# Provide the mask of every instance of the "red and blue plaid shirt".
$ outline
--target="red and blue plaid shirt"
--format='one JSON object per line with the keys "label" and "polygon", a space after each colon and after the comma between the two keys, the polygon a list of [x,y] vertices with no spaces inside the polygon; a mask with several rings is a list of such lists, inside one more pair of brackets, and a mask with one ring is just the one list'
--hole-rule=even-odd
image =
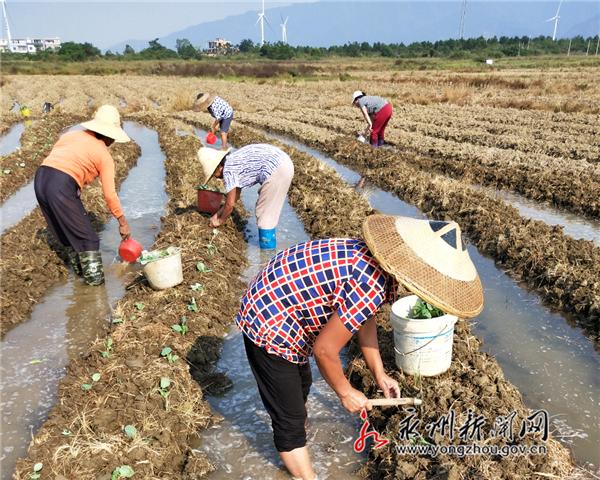
{"label": "red and blue plaid shirt", "polygon": [[335,311],[346,328],[354,334],[376,312],[386,298],[388,277],[371,254],[363,241],[343,238],[335,238],[305,242],[291,247],[276,254],[251,283],[244,297],[236,319],[237,325],[246,336],[258,346],[291,362],[301,364],[306,363],[311,354],[316,337]]}

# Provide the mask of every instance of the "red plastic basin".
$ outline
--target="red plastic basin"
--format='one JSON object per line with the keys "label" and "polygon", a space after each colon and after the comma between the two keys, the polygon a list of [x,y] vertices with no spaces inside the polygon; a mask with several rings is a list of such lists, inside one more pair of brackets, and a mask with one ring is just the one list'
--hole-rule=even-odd
{"label": "red plastic basin", "polygon": [[198,209],[200,212],[212,214],[216,213],[220,208],[224,198],[224,194],[220,192],[210,190],[206,190],[198,189]]}
{"label": "red plastic basin", "polygon": [[119,256],[125,261],[130,263],[134,263],[140,256],[142,252],[142,246],[137,241],[132,238],[129,238],[123,241],[122,241],[119,247]]}
{"label": "red plastic basin", "polygon": [[216,143],[217,139],[216,135],[214,133],[210,132],[208,132],[206,136],[206,142],[211,145]]}

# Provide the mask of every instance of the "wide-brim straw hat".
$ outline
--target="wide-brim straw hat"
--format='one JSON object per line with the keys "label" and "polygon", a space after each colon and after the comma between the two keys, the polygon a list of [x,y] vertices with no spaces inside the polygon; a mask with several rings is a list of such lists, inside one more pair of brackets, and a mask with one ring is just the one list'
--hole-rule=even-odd
{"label": "wide-brim straw hat", "polygon": [[109,105],[102,105],[96,112],[92,120],[82,123],[81,126],[86,129],[103,135],[114,140],[118,143],[125,143],[130,141],[130,138],[121,127],[120,115],[116,107]]}
{"label": "wide-brim straw hat", "polygon": [[463,318],[470,318],[479,314],[483,308],[483,288],[478,274],[462,241],[460,227],[454,222],[421,220],[412,218],[377,214],[367,217],[363,224],[363,233],[369,249],[384,270],[395,277],[404,287],[424,300],[445,312]]}
{"label": "wide-brim straw hat", "polygon": [[205,177],[204,184],[207,184],[210,179],[213,175],[216,169],[222,160],[232,149],[230,147],[226,150],[220,150],[213,148],[203,147],[198,150],[197,155],[199,160]]}
{"label": "wide-brim straw hat", "polygon": [[206,109],[211,104],[213,100],[213,96],[212,95],[208,93],[204,93],[201,97],[196,100],[196,103],[199,109]]}
{"label": "wide-brim straw hat", "polygon": [[353,91],[352,100],[352,104],[359,98],[365,95],[363,91],[358,90],[354,92]]}

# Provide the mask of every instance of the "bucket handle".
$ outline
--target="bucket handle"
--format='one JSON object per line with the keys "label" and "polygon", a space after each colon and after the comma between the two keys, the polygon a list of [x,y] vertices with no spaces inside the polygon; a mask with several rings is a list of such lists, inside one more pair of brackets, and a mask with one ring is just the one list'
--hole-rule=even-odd
{"label": "bucket handle", "polygon": [[438,333],[432,337],[429,341],[413,350],[409,352],[402,352],[398,350],[396,346],[394,346],[394,350],[398,355],[405,356],[409,355],[418,351],[427,346],[440,336],[444,331],[450,324],[451,323],[446,323]]}

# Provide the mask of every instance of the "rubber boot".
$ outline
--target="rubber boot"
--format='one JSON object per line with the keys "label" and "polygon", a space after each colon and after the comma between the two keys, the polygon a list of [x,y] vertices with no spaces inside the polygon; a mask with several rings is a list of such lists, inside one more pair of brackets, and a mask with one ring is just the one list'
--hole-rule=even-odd
{"label": "rubber boot", "polygon": [[102,260],[100,251],[86,251],[79,253],[79,258],[81,265],[83,277],[86,284],[93,286],[97,286],[104,283],[104,276]]}
{"label": "rubber boot", "polygon": [[78,253],[71,247],[66,247],[66,252],[68,264],[76,275],[81,276],[83,274],[80,262]]}

